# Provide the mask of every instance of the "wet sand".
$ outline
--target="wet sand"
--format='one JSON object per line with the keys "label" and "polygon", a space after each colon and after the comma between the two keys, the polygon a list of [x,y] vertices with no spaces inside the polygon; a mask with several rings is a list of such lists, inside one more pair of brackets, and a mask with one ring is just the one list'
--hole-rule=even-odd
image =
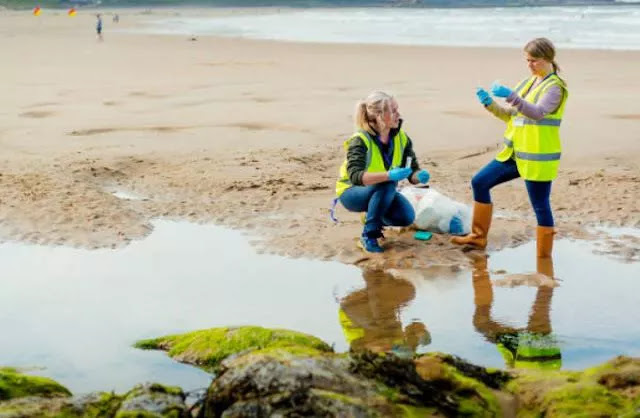
{"label": "wet sand", "polygon": [[[337,260],[369,267],[394,268],[466,263],[464,253],[450,245],[446,236],[436,236],[427,243],[414,241],[410,231],[388,233],[385,256],[366,256],[354,246],[361,227],[357,215],[338,209],[339,225],[331,224],[328,214],[338,168],[344,156],[341,145],[353,130],[351,117],[355,101],[374,89],[391,90],[396,96],[421,164],[432,173],[431,186],[457,200],[471,203],[470,178],[500,148],[503,126],[477,103],[473,91],[478,84],[489,85],[495,78],[513,84],[528,73],[520,49],[305,44],[204,37],[166,36],[125,33],[122,29],[139,27],[167,10],[153,14],[120,10],[121,23],[116,27],[105,15],[104,43],[95,40],[93,13],[86,11],[71,19],[61,11],[35,18],[27,12],[0,11],[0,48],[3,52],[0,80],[0,142],[3,151],[0,172],[0,239],[91,248],[120,247],[149,234],[153,217],[215,223],[253,230],[264,239],[257,244],[263,252]],[[564,148],[560,176],[553,186],[552,203],[560,237],[604,237],[588,231],[593,225],[640,227],[640,129],[636,79],[640,69],[640,52],[560,50],[558,58],[571,92],[562,130]],[[535,222],[523,182],[515,181],[497,188],[493,194],[497,215],[491,233],[490,250],[520,244],[533,239]],[[631,262],[640,259],[640,240],[630,236],[602,250]],[[183,14],[215,13],[182,9]]]}

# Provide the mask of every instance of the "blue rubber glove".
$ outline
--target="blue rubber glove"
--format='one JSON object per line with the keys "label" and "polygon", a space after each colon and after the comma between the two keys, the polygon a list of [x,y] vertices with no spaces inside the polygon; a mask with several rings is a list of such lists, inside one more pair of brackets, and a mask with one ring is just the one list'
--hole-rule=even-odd
{"label": "blue rubber glove", "polygon": [[481,104],[482,104],[486,106],[490,105],[493,101],[493,100],[487,91],[480,87],[479,86],[476,90],[476,95]]}
{"label": "blue rubber glove", "polygon": [[425,184],[429,181],[430,177],[430,175],[425,169],[421,170],[417,173],[416,177],[420,183]]}
{"label": "blue rubber glove", "polygon": [[394,181],[400,181],[407,178],[412,173],[412,169],[410,168],[393,168],[395,169],[391,169],[388,173],[389,180]]}
{"label": "blue rubber glove", "polygon": [[499,97],[505,98],[509,96],[512,92],[512,90],[505,86],[501,85],[496,82],[494,82],[491,87],[491,91],[494,96]]}

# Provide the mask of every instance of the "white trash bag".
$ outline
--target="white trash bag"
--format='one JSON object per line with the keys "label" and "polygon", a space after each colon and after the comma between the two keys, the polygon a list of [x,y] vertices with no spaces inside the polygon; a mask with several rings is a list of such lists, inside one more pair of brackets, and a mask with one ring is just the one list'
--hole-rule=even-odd
{"label": "white trash bag", "polygon": [[465,235],[470,232],[471,224],[471,208],[444,195],[432,188],[410,187],[405,187],[399,191],[403,196],[407,198],[415,210],[416,216],[414,224],[418,229],[428,231],[439,233],[448,233],[456,235]]}

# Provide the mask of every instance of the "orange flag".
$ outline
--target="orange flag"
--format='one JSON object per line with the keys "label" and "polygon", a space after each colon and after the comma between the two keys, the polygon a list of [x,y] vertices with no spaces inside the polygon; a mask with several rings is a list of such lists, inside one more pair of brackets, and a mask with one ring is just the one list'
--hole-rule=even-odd
{"label": "orange flag", "polygon": [[75,16],[76,16],[76,12],[75,8],[70,8],[68,11],[68,16],[72,17]]}
{"label": "orange flag", "polygon": [[32,12],[34,16],[39,16],[41,14],[41,10],[40,6],[36,6],[33,10],[33,12]]}

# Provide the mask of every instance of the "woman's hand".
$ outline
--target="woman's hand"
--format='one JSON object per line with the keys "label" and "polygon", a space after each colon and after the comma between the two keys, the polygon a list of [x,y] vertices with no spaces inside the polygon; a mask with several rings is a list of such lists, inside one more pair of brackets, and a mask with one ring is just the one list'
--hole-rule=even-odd
{"label": "woman's hand", "polygon": [[395,168],[388,171],[388,177],[390,181],[400,181],[407,178],[411,175],[413,169],[409,168]]}
{"label": "woman's hand", "polygon": [[507,87],[496,82],[494,82],[491,87],[491,91],[494,96],[504,98],[508,97],[512,92],[512,90]]}
{"label": "woman's hand", "polygon": [[485,106],[489,106],[493,101],[493,100],[487,91],[480,87],[479,86],[476,90],[476,95],[481,104]]}
{"label": "woman's hand", "polygon": [[430,175],[427,171],[423,169],[424,170],[420,170],[416,175],[417,180],[422,184],[426,184],[429,180],[430,179]]}

